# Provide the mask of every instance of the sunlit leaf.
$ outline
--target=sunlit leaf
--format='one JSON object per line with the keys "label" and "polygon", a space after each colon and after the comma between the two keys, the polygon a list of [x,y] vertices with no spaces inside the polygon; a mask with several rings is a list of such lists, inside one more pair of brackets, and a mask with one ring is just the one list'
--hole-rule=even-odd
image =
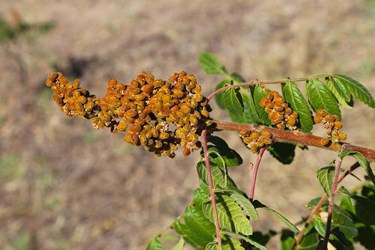
{"label": "sunlit leaf", "polygon": [[268,125],[272,125],[272,123],[268,116],[268,114],[265,110],[263,106],[262,108],[260,105],[261,100],[271,91],[267,89],[263,89],[261,86],[257,85],[256,85],[254,89],[254,102],[256,111],[258,115],[259,119],[262,124]]}
{"label": "sunlit leaf", "polygon": [[325,110],[330,114],[332,114],[337,115],[341,120],[341,113],[336,99],[330,91],[327,86],[318,79],[312,78],[307,83],[307,96],[311,105],[315,111],[316,111],[320,109]]}
{"label": "sunlit leaf", "polygon": [[[243,213],[241,207],[237,204],[235,200],[229,196],[225,194],[217,194],[216,202],[218,214],[219,222],[221,228],[229,230],[236,233],[241,233],[245,235],[248,235],[252,234],[252,228],[250,222]],[[205,202],[202,207],[205,215],[213,223],[214,221],[213,210],[211,202]]]}
{"label": "sunlit leaf", "polygon": [[336,98],[339,104],[344,107],[347,108],[351,109],[353,106],[353,104],[350,92],[341,84],[340,84],[334,80],[335,79],[331,76],[326,80],[325,84],[332,93]]}
{"label": "sunlit leaf", "polygon": [[337,82],[346,89],[357,99],[368,105],[370,107],[375,108],[375,101],[374,99],[368,90],[361,84],[357,81],[351,78],[344,75],[337,74],[333,75],[333,76],[336,82]]}
{"label": "sunlit leaf", "polygon": [[233,193],[229,196],[234,199],[237,203],[243,210],[245,214],[246,215],[250,217],[251,219],[256,220],[258,219],[258,215],[256,210],[252,203],[250,202],[248,198],[243,195],[239,193]]}
{"label": "sunlit leaf", "polygon": [[[215,96],[215,100],[220,108],[223,109],[225,109],[225,105],[223,99],[224,93],[222,93],[224,92],[220,93],[216,95]],[[218,90],[222,88],[231,83],[231,81],[226,79],[218,83],[218,85],[217,85],[215,90]]]}
{"label": "sunlit leaf", "polygon": [[331,195],[333,180],[335,172],[335,168],[331,166],[327,166],[322,168],[317,171],[317,175],[318,179],[326,194],[329,196]]}
{"label": "sunlit leaf", "polygon": [[307,102],[301,92],[297,85],[293,82],[289,81],[283,85],[282,89],[285,100],[289,103],[292,108],[298,115],[301,128],[302,131],[308,133],[312,131],[313,125],[312,114]]}
{"label": "sunlit leaf", "polygon": [[161,242],[159,241],[158,237],[153,237],[149,242],[146,248],[146,250],[163,250],[165,249]]}
{"label": "sunlit leaf", "polygon": [[183,250],[184,248],[185,242],[183,238],[184,237],[181,237],[177,244],[171,247],[170,250]]}
{"label": "sunlit leaf", "polygon": [[281,249],[284,250],[289,250],[293,248],[295,242],[294,233],[292,231],[284,229],[283,231],[282,229],[281,240]]}
{"label": "sunlit leaf", "polygon": [[242,117],[243,111],[242,98],[240,94],[239,95],[239,90],[236,88],[230,88],[224,92],[223,99],[223,103],[225,107],[230,113],[232,115]]}
{"label": "sunlit leaf", "polygon": [[208,74],[221,74],[226,75],[227,73],[224,67],[216,56],[212,54],[207,52],[204,52],[200,54],[199,58],[199,62],[204,71]]}
{"label": "sunlit leaf", "polygon": [[[222,250],[243,250],[245,249],[241,246],[241,242],[238,240],[237,239],[226,236],[222,237]],[[218,245],[216,241],[212,241],[214,242],[210,242],[206,247],[205,250],[219,250]]]}

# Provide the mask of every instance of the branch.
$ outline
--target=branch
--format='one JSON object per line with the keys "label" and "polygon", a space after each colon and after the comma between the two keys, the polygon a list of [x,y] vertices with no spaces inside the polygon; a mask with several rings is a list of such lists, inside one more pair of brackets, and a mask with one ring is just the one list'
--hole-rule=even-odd
{"label": "branch", "polygon": [[317,147],[320,148],[338,152],[341,148],[343,146],[354,151],[358,152],[362,154],[371,162],[375,162],[375,150],[363,147],[341,142],[336,144],[332,143],[328,146],[324,146],[320,143],[323,137],[319,137],[314,135],[304,133],[300,131],[289,131],[256,124],[243,124],[214,120],[213,123],[216,124],[216,128],[220,130],[235,130],[233,131],[247,130],[251,131],[257,129],[259,129],[270,132],[272,135],[272,140],[276,142],[285,142]]}

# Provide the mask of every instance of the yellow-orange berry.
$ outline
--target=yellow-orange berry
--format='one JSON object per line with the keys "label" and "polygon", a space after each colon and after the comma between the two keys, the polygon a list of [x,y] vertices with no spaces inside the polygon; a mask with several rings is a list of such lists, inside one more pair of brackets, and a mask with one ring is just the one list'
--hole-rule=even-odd
{"label": "yellow-orange berry", "polygon": [[322,122],[323,118],[323,117],[319,115],[315,115],[314,118],[314,122],[317,124],[321,122]]}
{"label": "yellow-orange berry", "polygon": [[343,126],[341,122],[339,121],[335,121],[334,126],[335,129],[341,129]]}
{"label": "yellow-orange berry", "polygon": [[338,135],[339,140],[341,141],[345,141],[347,139],[347,135],[345,133],[341,132],[339,132]]}
{"label": "yellow-orange berry", "polygon": [[328,114],[327,111],[320,109],[316,111],[316,114],[323,117],[327,115]]}
{"label": "yellow-orange berry", "polygon": [[328,138],[322,138],[320,142],[322,144],[320,145],[327,146],[331,143],[331,140]]}

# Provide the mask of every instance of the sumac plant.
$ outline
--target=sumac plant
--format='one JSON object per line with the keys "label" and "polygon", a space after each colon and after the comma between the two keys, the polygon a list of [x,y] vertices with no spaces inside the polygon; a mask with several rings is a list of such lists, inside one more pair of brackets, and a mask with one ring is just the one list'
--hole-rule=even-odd
{"label": "sumac plant", "polygon": [[[222,75],[223,80],[217,84],[216,91],[207,97],[202,95],[201,87],[194,75],[183,72],[175,73],[166,80],[158,79],[144,71],[128,84],[123,84],[114,79],[108,81],[107,93],[103,98],[99,98],[80,86],[79,80],[70,81],[59,72],[51,73],[45,83],[53,90],[53,99],[68,116],[81,116],[90,120],[96,129],[108,127],[112,132],[123,133],[125,142],[142,147],[158,156],[174,157],[178,151],[187,156],[193,151],[200,150],[200,157],[196,165],[199,187],[194,191],[192,200],[179,217],[150,240],[147,249],[183,249],[187,244],[196,249],[268,249],[267,244],[272,237],[279,237],[281,249],[326,249],[331,246],[340,249],[352,249],[360,244],[369,249],[375,249],[375,178],[370,165],[375,159],[375,150],[348,143],[343,128],[341,108],[353,108],[355,101],[361,101],[374,111],[375,105],[374,99],[367,89],[357,81],[347,76],[338,74],[326,74],[294,79],[290,78],[274,81],[246,81],[237,73],[229,73],[216,57],[209,53],[202,53],[198,60],[206,73]],[[263,155],[267,150],[277,160],[284,164],[292,163],[297,147],[316,147],[337,152],[337,156],[317,171],[317,178],[321,185],[323,195],[310,201],[307,206],[311,211],[310,216],[297,224],[293,224],[284,216],[261,202],[261,197],[254,197],[257,175]],[[229,175],[227,169],[241,165],[243,161],[240,155],[218,136],[222,130],[233,130],[238,132],[239,139],[249,148],[249,152],[256,155],[248,194],[238,188],[235,182]],[[274,233],[254,231],[252,225],[258,218],[258,210],[266,210],[285,224],[285,229]],[[342,180],[353,173],[358,168],[363,168],[365,176],[354,190],[339,185]],[[218,107],[228,111],[231,121],[217,121],[210,115],[212,98],[216,100]],[[324,132],[320,135],[311,134],[314,126],[322,127]],[[355,159],[354,165],[344,166],[343,162],[348,156]],[[269,89],[270,84],[277,87],[279,91]]]}

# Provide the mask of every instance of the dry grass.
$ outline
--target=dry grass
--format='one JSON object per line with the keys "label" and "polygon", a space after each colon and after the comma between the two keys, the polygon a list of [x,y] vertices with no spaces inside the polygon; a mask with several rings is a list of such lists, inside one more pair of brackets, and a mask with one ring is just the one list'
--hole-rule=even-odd
{"label": "dry grass", "polygon": [[[126,83],[144,69],[164,79],[176,71],[185,70],[196,75],[208,95],[219,78],[205,75],[197,63],[200,51],[214,52],[229,69],[241,73],[247,79],[271,80],[287,76],[296,77],[327,72],[338,72],[354,76],[375,94],[375,35],[375,1],[283,1],[170,1],[166,0],[152,1],[53,1],[0,1],[0,16],[12,21],[12,9],[17,10],[23,20],[29,23],[53,21],[56,27],[46,34],[30,33],[13,42],[0,44],[0,225],[0,249],[9,248],[12,242],[22,243],[23,238],[31,237],[30,249],[143,249],[149,238],[181,212],[191,197],[191,192],[197,185],[194,166],[190,163],[197,160],[198,154],[173,160],[157,158],[141,149],[128,147],[119,136],[113,136],[107,131],[96,131],[84,120],[65,117],[51,100],[50,92],[43,83],[49,71],[60,70],[71,78],[79,77],[83,85],[99,95],[104,95],[106,81],[112,77]],[[308,200],[322,193],[314,177],[317,169],[330,161],[334,154],[311,149],[310,153],[298,154],[295,163],[290,166],[282,166],[267,156],[261,170],[256,196],[266,204],[285,213],[295,221],[307,213],[304,206]],[[344,122],[349,141],[375,148],[374,112],[362,105],[353,112],[346,112]],[[239,143],[238,137],[232,133],[222,133],[232,146],[241,148],[247,162],[255,159]],[[248,170],[244,166],[233,171],[241,186],[248,189]],[[275,220],[267,220],[256,223],[258,228],[275,228]],[[214,116],[226,119],[224,112],[215,111]]]}

